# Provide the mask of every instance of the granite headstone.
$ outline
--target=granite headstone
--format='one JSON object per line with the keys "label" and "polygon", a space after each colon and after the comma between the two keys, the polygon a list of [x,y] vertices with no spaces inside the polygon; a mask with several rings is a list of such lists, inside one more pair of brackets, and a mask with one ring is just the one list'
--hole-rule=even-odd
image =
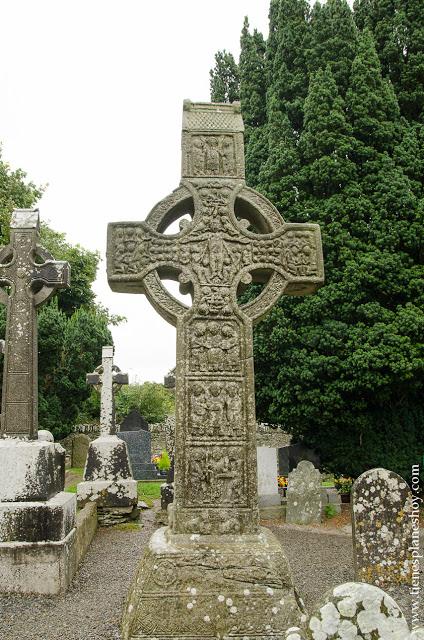
{"label": "granite headstone", "polygon": [[126,443],[130,460],[133,476],[135,480],[150,480],[157,479],[158,475],[157,469],[152,462],[151,441],[151,432],[140,429],[134,431],[121,431],[117,433],[118,437]]}
{"label": "granite headstone", "polygon": [[136,431],[140,430],[149,431],[149,424],[136,408],[125,417],[120,426],[120,432],[132,431]]}

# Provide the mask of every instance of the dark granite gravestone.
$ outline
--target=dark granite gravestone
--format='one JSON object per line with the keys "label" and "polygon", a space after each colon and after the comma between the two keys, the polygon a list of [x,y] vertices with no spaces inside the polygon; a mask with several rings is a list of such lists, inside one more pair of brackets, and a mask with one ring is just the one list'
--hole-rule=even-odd
{"label": "dark granite gravestone", "polygon": [[142,429],[134,431],[122,431],[117,434],[120,439],[126,442],[130,459],[134,480],[148,480],[157,479],[157,471],[155,465],[151,463],[151,433]]}
{"label": "dark granite gravestone", "polygon": [[315,467],[320,467],[320,459],[316,452],[301,443],[295,443],[284,447],[280,447],[278,450],[278,467],[280,475],[286,476],[297,467],[298,463],[302,460],[307,460],[313,463]]}
{"label": "dark granite gravestone", "polygon": [[121,424],[120,429],[121,432],[129,432],[136,431],[140,430],[149,431],[149,426],[147,422],[144,417],[140,414],[138,410],[134,409],[127,415]]}

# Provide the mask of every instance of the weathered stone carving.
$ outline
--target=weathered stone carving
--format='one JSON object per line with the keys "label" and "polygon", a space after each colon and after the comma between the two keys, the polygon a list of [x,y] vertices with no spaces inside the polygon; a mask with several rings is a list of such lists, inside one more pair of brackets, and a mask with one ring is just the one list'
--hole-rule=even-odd
{"label": "weathered stone carving", "polygon": [[394,472],[381,468],[365,471],[355,482],[352,488],[352,522],[354,553],[355,576],[357,580],[370,583],[380,587],[401,583],[410,584],[412,569],[412,520],[410,516],[412,509],[412,493],[406,481]]}
{"label": "weathered stone carving", "polygon": [[0,302],[7,304],[7,316],[0,443],[0,592],[58,593],[67,587],[76,569],[73,562],[75,535],[76,503],[74,495],[63,492],[65,468],[65,450],[53,441],[53,436],[48,432],[38,431],[37,326],[37,308],[58,289],[69,285],[70,270],[68,263],[54,260],[46,250],[38,245],[39,218],[38,211],[21,209],[13,212],[11,224],[11,243],[0,250]]}
{"label": "weathered stone carving", "polygon": [[315,468],[312,462],[303,459],[292,472],[288,476],[287,500],[286,521],[293,524],[308,524],[321,522],[322,501],[321,484],[321,474],[319,470]]}
{"label": "weathered stone carving", "polygon": [[[189,630],[192,637],[225,635],[232,628],[249,635],[274,635],[286,621],[297,617],[299,613],[282,551],[274,541],[266,555],[278,564],[264,571],[262,561],[264,538],[258,527],[256,464],[256,433],[252,347],[252,322],[258,320],[283,293],[296,295],[315,291],[323,283],[323,266],[319,226],[312,224],[286,224],[268,200],[244,186],[243,122],[237,106],[184,103],[181,186],[153,209],[145,222],[112,223],[108,230],[108,280],[113,291],[144,293],[158,312],[177,327],[175,478],[175,499],[170,515],[170,530],[153,536],[124,617],[124,638],[164,634],[167,616],[174,622],[165,634],[179,636]],[[154,589],[147,566],[166,558],[167,574],[176,568],[169,555],[176,544],[185,567],[176,587],[175,604],[168,602],[161,622],[151,622],[147,612]],[[213,600],[224,586],[228,601],[239,600],[237,580],[249,582],[252,574],[265,593],[268,587],[274,595],[269,602],[278,614],[271,614],[260,604],[248,616],[234,604],[218,614]],[[262,294],[250,304],[238,306],[237,291],[254,280],[265,284]],[[181,291],[193,295],[191,310],[170,295],[161,283],[161,279],[179,280]],[[167,227],[187,213],[192,220],[181,220],[179,234],[163,235]],[[191,588],[214,595],[202,595],[201,605],[195,606],[187,594]],[[193,534],[212,538],[208,548],[190,543]],[[200,584],[203,577],[202,563],[210,564],[214,572],[208,572],[208,584]],[[239,572],[233,566],[235,547],[240,564]],[[176,620],[174,606],[187,613]],[[159,535],[163,541],[162,552],[156,545]],[[237,535],[237,542],[221,538]],[[212,547],[219,556],[212,559]],[[278,604],[284,594],[285,606]],[[271,588],[271,572],[276,584]]]}
{"label": "weathered stone carving", "polygon": [[32,439],[37,439],[38,408],[37,321],[36,308],[49,299],[57,289],[69,286],[70,276],[70,268],[67,262],[55,261],[49,252],[38,244],[39,234],[39,210],[16,209],[12,216],[10,245],[0,248],[0,303],[7,305],[7,318],[2,405],[0,436],[18,437]]}
{"label": "weathered stone carving", "polygon": [[96,502],[99,522],[103,524],[113,524],[119,520],[126,520],[137,515],[136,507],[137,503],[137,483],[133,478],[126,442],[116,437],[114,394],[119,385],[128,384],[128,375],[121,372],[119,368],[113,364],[113,354],[114,350],[112,346],[105,346],[102,350],[102,363],[93,373],[87,374],[87,384],[92,384],[101,394],[100,437],[90,442],[84,472],[84,481],[77,485],[77,498],[79,506],[83,506],[88,502]]}

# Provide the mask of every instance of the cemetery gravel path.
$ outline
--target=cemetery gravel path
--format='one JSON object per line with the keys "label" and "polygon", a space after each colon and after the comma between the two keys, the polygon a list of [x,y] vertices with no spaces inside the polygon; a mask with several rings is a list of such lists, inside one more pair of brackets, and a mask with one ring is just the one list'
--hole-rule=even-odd
{"label": "cemetery gravel path", "polygon": [[[112,528],[99,530],[69,590],[65,595],[56,597],[0,596],[0,640],[121,640],[119,632],[121,613],[127,591],[146,543],[155,527],[155,511],[151,509],[142,513],[143,528],[138,531],[123,531]],[[310,613],[315,603],[329,588],[353,579],[352,554],[352,543],[350,535],[317,532],[309,528],[301,529],[275,525],[270,527],[283,545],[291,566],[296,587]],[[408,619],[410,606],[407,590],[397,590],[392,593]]]}
{"label": "cemetery gravel path", "polygon": [[99,529],[67,593],[62,596],[0,596],[0,640],[120,640],[120,621],[122,609],[127,592],[142,552],[154,528],[155,511],[151,509],[142,512],[143,527],[138,530],[120,530],[113,527]]}

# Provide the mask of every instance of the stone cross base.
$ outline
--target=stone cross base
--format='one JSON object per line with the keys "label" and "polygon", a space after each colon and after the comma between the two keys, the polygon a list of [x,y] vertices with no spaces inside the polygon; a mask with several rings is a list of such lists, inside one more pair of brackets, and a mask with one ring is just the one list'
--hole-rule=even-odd
{"label": "stone cross base", "polygon": [[[133,478],[126,444],[114,435],[100,436],[100,437],[90,443],[84,474],[84,481],[77,485],[77,496],[78,506],[82,507],[89,502],[96,502],[99,515],[109,512],[120,514],[119,521],[132,519],[137,508],[138,497],[137,492],[137,483]],[[99,523],[103,522],[100,516]]]}
{"label": "stone cross base", "polygon": [[56,595],[64,592],[69,585],[75,573],[77,566],[75,560],[75,545],[76,529],[72,528],[70,532],[63,539],[56,541],[30,542],[0,542],[0,593],[16,593],[27,594]]}
{"label": "stone cross base", "polygon": [[74,550],[76,519],[76,495],[63,492],[65,451],[60,445],[45,441],[25,441],[18,439],[0,439],[0,592],[18,593],[57,594],[66,589],[75,573]]}
{"label": "stone cross base", "polygon": [[172,534],[169,527],[157,529],[150,540],[129,593],[124,613],[122,635],[123,640],[134,640],[142,638],[173,639],[215,639],[227,637],[280,639],[287,628],[301,625],[306,618],[297,599],[288,564],[280,544],[270,531],[261,528],[259,535],[208,536]]}

